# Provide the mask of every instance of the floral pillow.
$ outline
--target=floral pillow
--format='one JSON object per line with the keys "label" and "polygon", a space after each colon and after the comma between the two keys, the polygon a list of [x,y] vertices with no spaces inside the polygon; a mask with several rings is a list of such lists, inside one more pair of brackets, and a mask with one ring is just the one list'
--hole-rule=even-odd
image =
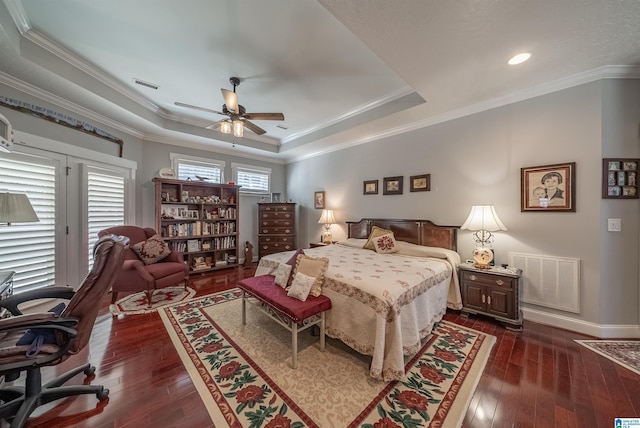
{"label": "floral pillow", "polygon": [[329,265],[329,258],[313,258],[303,254],[300,254],[297,259],[294,273],[293,275],[295,281],[295,276],[299,273],[315,278],[309,295],[315,296],[319,296],[321,293],[322,284],[324,280],[324,275]]}
{"label": "floral pillow", "polygon": [[295,274],[295,275],[290,288],[287,294],[290,296],[302,301],[306,301],[309,295],[316,278],[306,275],[299,272]]}
{"label": "floral pillow", "polygon": [[149,265],[157,262],[165,258],[171,254],[171,251],[162,238],[157,234],[144,241],[139,242],[131,246],[132,249],[146,265]]}
{"label": "floral pillow", "polygon": [[285,288],[291,286],[291,284],[293,280],[294,272],[297,260],[300,255],[304,255],[305,254],[303,250],[301,249],[297,249],[290,259],[285,263],[291,267],[289,276],[286,283]]}
{"label": "floral pillow", "polygon": [[394,233],[390,230],[384,229],[377,226],[373,226],[367,241],[363,247],[365,249],[367,249],[375,251],[373,240],[379,236],[390,233],[392,234]]}
{"label": "floral pillow", "polygon": [[288,286],[292,271],[292,266],[288,264],[279,264],[276,270],[275,275],[275,283],[284,289]]}
{"label": "floral pillow", "polygon": [[373,241],[374,247],[376,252],[383,254],[395,253],[400,250],[393,233],[389,233],[376,237]]}

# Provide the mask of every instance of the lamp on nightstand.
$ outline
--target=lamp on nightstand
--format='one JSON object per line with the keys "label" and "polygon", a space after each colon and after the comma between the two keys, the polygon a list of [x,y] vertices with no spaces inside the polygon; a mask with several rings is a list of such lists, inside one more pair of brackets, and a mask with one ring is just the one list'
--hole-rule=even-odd
{"label": "lamp on nightstand", "polygon": [[473,258],[475,262],[475,268],[488,269],[493,258],[493,250],[484,246],[492,242],[494,236],[492,232],[501,230],[506,231],[507,229],[497,216],[494,206],[490,205],[481,205],[477,206],[472,206],[469,216],[461,227],[462,230],[469,230],[474,231],[473,237],[477,245],[473,252]]}
{"label": "lamp on nightstand", "polygon": [[324,224],[324,231],[322,237],[322,242],[329,244],[333,243],[332,242],[331,225],[336,223],[333,212],[334,210],[324,209],[318,222],[320,224]]}

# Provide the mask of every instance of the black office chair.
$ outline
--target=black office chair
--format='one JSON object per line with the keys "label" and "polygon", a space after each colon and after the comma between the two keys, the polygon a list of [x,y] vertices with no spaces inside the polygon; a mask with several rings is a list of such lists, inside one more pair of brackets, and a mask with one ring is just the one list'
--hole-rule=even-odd
{"label": "black office chair", "polygon": [[[92,376],[96,368],[89,363],[70,371],[43,385],[41,381],[41,367],[58,364],[82,350],[88,343],[101,303],[121,269],[129,243],[128,237],[109,235],[99,239],[94,248],[94,265],[76,292],[72,288],[55,286],[19,293],[0,302],[0,306],[8,309],[13,316],[0,320],[0,374],[9,382],[17,379],[22,372],[26,372],[25,387],[7,386],[0,389],[0,418],[11,422],[11,427],[21,427],[38,406],[63,398],[83,394],[95,394],[100,401],[108,398],[109,390],[99,385],[84,385],[62,386],[71,378],[82,372],[87,376]],[[58,316],[53,312],[22,314],[17,306],[27,301],[44,298],[56,298],[70,300]]]}

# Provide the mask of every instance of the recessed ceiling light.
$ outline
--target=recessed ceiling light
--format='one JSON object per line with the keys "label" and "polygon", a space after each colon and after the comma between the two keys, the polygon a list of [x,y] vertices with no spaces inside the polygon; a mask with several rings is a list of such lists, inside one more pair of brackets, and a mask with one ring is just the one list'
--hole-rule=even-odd
{"label": "recessed ceiling light", "polygon": [[531,57],[531,53],[526,52],[515,55],[510,60],[509,58],[508,64],[511,65],[516,65],[522,63],[526,61]]}

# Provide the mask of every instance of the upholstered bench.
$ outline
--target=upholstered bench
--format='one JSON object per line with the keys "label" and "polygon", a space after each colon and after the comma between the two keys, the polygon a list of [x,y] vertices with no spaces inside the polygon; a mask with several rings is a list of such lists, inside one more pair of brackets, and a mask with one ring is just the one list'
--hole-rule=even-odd
{"label": "upholstered bench", "polygon": [[242,308],[242,324],[246,325],[246,302],[251,303],[272,319],[287,329],[292,333],[292,368],[297,369],[297,334],[315,325],[320,325],[320,350],[325,351],[325,311],[331,309],[331,300],[323,295],[315,297],[310,295],[304,302],[288,295],[286,290],[275,283],[275,277],[271,275],[262,275],[244,279],[238,283],[238,287],[243,291]]}

